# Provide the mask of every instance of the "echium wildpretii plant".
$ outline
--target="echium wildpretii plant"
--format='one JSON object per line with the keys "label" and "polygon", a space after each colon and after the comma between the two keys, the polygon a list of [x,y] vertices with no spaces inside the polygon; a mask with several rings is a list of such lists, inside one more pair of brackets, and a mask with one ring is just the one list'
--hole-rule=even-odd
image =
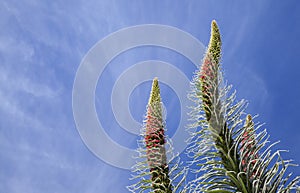
{"label": "echium wildpretii plant", "polygon": [[268,145],[268,136],[266,130],[259,131],[261,124],[255,124],[250,114],[246,116],[245,110],[247,103],[243,100],[236,102],[235,91],[231,91],[231,86],[226,86],[223,80],[220,64],[221,52],[221,38],[217,23],[213,20],[211,28],[211,36],[208,48],[203,60],[200,70],[196,72],[192,84],[192,90],[189,97],[195,102],[195,106],[191,114],[194,121],[189,128],[193,128],[196,132],[192,132],[191,143],[188,150],[193,159],[192,163],[196,164],[196,171],[199,175],[189,184],[189,192],[222,192],[265,193],[290,192],[295,190],[299,181],[299,177],[290,180],[291,174],[285,174],[288,167],[292,165],[291,160],[285,160],[280,156],[282,151],[278,150],[273,153],[270,148],[275,144]]}
{"label": "echium wildpretii plant", "polygon": [[133,180],[138,181],[127,188],[132,192],[146,192],[163,193],[184,192],[183,188],[185,180],[186,173],[185,169],[180,167],[181,165],[178,155],[173,154],[172,150],[171,140],[167,138],[165,125],[164,114],[161,101],[160,90],[157,77],[153,81],[145,119],[141,134],[142,139],[139,142],[137,162],[134,168]]}
{"label": "echium wildpretii plant", "polygon": [[[245,193],[284,193],[300,191],[298,185],[300,177],[291,178],[291,174],[286,174],[287,168],[293,165],[290,160],[284,160],[281,156],[281,149],[273,152],[270,148],[277,143],[269,144],[267,131],[261,129],[262,124],[254,122],[251,115],[246,115],[245,111],[247,104],[246,100],[237,101],[235,93],[230,87],[224,83],[220,62],[221,58],[221,37],[217,23],[213,21],[211,27],[211,38],[201,66],[196,72],[192,82],[189,97],[195,104],[191,109],[191,117],[192,123],[188,126],[191,136],[188,142],[187,155],[193,159],[188,161],[187,167],[182,167],[178,154],[172,154],[172,146],[165,133],[165,125],[159,87],[157,78],[153,80],[152,88],[143,129],[141,133],[142,138],[139,142],[139,156],[133,171],[133,179],[137,182],[127,188],[132,192],[147,192],[162,193],[185,192],[232,193],[236,192]],[[195,174],[188,177],[190,181],[186,182],[187,169]]]}

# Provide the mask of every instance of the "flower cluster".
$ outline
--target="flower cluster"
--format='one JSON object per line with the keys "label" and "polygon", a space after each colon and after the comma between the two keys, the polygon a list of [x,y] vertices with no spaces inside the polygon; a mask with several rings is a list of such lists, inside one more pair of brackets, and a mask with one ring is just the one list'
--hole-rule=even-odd
{"label": "flower cluster", "polygon": [[154,192],[172,192],[171,185],[169,177],[169,169],[167,163],[166,151],[165,146],[166,140],[165,142],[164,123],[162,113],[162,109],[160,93],[160,89],[158,84],[158,80],[159,79],[155,78],[152,84],[152,88],[149,101],[148,103],[146,119],[145,124],[145,138],[146,152],[148,164],[152,176],[151,179]]}
{"label": "flower cluster", "polygon": [[[274,144],[268,145],[268,136],[266,130],[260,131],[260,125],[254,123],[250,115],[245,116],[246,100],[236,101],[235,91],[231,91],[231,86],[225,85],[220,67],[221,47],[221,37],[217,24],[214,20],[211,25],[211,38],[200,69],[196,74],[191,84],[192,90],[189,96],[195,104],[190,113],[193,123],[189,126],[191,137],[188,141],[187,154],[193,159],[188,162],[190,177],[186,177],[187,169],[180,170],[181,165],[180,158],[172,165],[172,161],[167,159],[167,150],[166,146],[168,141],[165,134],[165,123],[163,117],[162,105],[159,86],[157,77],[153,81],[142,134],[142,144],[139,148],[140,152],[140,158],[144,158],[143,162],[137,163],[135,171],[138,175],[136,177],[141,180],[128,188],[133,192],[169,193],[178,192],[182,193],[191,192],[232,193],[236,192],[245,193],[288,193],[298,188],[300,177],[291,179],[291,174],[286,175],[287,168],[292,165],[291,160],[283,160],[280,150],[273,152],[271,148]],[[186,183],[186,179],[192,180]]]}

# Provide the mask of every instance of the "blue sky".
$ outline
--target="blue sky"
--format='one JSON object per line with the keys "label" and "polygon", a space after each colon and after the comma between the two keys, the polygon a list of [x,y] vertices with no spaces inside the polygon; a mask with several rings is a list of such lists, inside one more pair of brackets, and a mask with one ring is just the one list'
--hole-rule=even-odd
{"label": "blue sky", "polygon": [[[108,35],[123,28],[143,24],[160,24],[173,26],[189,33],[206,45],[209,39],[210,23],[212,19],[216,19],[221,30],[223,42],[223,56],[222,63],[225,73],[225,77],[237,90],[239,99],[244,98],[249,101],[248,112],[260,115],[258,121],[265,122],[272,141],[281,141],[277,148],[291,150],[283,157],[294,159],[296,163],[300,163],[300,150],[299,146],[300,132],[298,124],[300,104],[300,50],[298,37],[300,33],[300,4],[297,0],[275,1],[268,0],[240,1],[219,1],[215,0],[185,1],[116,1],[109,0],[95,1],[39,1],[29,0],[25,1],[1,0],[0,5],[0,153],[0,192],[12,193],[27,192],[33,193],[46,192],[52,193],[79,192],[85,193],[100,192],[127,192],[125,186],[129,184],[130,171],[109,165],[98,158],[86,147],[75,126],[72,108],[72,90],[76,72],[83,58],[96,43]],[[186,68],[181,62],[189,63],[184,58],[164,49],[144,47],[145,50],[136,49],[119,56],[108,65],[99,81],[107,81],[106,87],[97,85],[96,93],[99,98],[95,103],[99,113],[108,112],[108,118],[99,117],[109,136],[115,141],[123,146],[134,148],[136,136],[122,130],[112,118],[108,98],[113,82],[120,73],[134,63],[148,59],[158,59],[172,63],[182,70],[186,75],[191,77],[193,69],[190,67]],[[134,118],[140,122],[151,83],[145,82],[133,91],[129,105]],[[163,98],[168,112],[167,116],[168,126],[177,127],[179,114],[171,108],[178,106],[178,99],[170,87],[162,85]],[[292,169],[295,175],[300,175],[300,167]],[[117,68],[119,62],[125,63],[122,67]],[[168,134],[174,133],[171,128]],[[171,118],[170,111],[174,112]]]}

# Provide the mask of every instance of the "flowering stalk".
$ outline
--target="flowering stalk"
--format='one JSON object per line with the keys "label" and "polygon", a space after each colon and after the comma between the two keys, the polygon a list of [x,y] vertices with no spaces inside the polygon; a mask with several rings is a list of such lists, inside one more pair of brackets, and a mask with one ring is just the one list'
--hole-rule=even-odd
{"label": "flowering stalk", "polygon": [[193,157],[192,163],[201,166],[197,171],[198,177],[190,183],[189,192],[237,192],[248,193],[252,192],[259,193],[284,193],[296,188],[299,181],[299,176],[292,180],[287,184],[290,175],[284,177],[288,166],[293,165],[290,160],[282,160],[279,150],[272,154],[270,148],[273,144],[269,146],[265,147],[268,142],[268,137],[265,130],[260,132],[256,135],[255,131],[260,127],[255,128],[255,126],[250,115],[246,117],[245,124],[241,126],[244,118],[245,110],[247,103],[243,100],[236,102],[235,92],[230,91],[231,86],[224,86],[220,68],[221,44],[220,32],[215,21],[213,21],[211,27],[211,36],[208,48],[203,60],[200,70],[196,75],[192,83],[192,91],[189,97],[197,104],[191,114],[195,121],[190,127],[195,129],[192,135],[188,150],[189,154]]}
{"label": "flowering stalk", "polygon": [[[192,171],[196,170],[195,178],[186,185],[185,184],[187,169],[180,170],[181,163],[179,158],[167,160],[166,151],[166,144],[170,145],[169,140],[166,141],[165,131],[159,86],[157,78],[153,80],[152,88],[149,101],[147,107],[147,113],[142,134],[142,140],[139,145],[139,158],[143,159],[135,165],[134,170],[136,174],[133,179],[138,179],[137,183],[127,187],[132,192],[173,193],[177,192],[184,193],[188,192],[231,193],[237,192],[242,193],[288,193],[298,188],[300,176],[290,180],[291,174],[286,175],[287,168],[292,165],[291,160],[284,160],[281,156],[282,151],[278,150],[272,153],[271,147],[276,143],[268,145],[268,136],[266,130],[258,132],[261,125],[254,124],[251,115],[244,117],[247,104],[244,100],[236,101],[235,91],[231,91],[231,86],[224,85],[220,68],[221,44],[220,32],[215,21],[213,21],[211,27],[211,36],[208,48],[200,70],[193,79],[190,97],[196,104],[191,113],[192,118],[195,121],[190,126],[193,130],[190,132],[192,136],[188,143],[188,155],[192,156],[193,160],[188,163],[195,164]],[[168,145],[168,154],[170,149]],[[175,160],[175,164],[171,162]]]}
{"label": "flowering stalk", "polygon": [[178,153],[173,153],[172,142],[165,134],[166,129],[165,126],[165,122],[162,109],[162,105],[159,86],[157,77],[153,81],[149,101],[147,106],[147,110],[141,134],[142,139],[138,141],[138,150],[137,148],[138,156],[137,155],[138,161],[133,167],[132,179],[136,182],[126,188],[130,191],[136,193],[136,192],[157,193],[185,193],[185,185],[187,172],[187,168],[183,167]]}
{"label": "flowering stalk", "polygon": [[212,21],[211,26],[211,35],[209,45],[205,56],[203,62],[200,72],[200,82],[201,88],[203,109],[206,115],[206,119],[208,123],[217,153],[218,157],[221,157],[221,162],[223,166],[226,170],[232,172],[229,176],[229,182],[237,187],[237,191],[245,191],[245,187],[244,184],[249,184],[247,179],[241,175],[240,180],[235,180],[238,178],[237,176],[240,171],[238,166],[240,161],[239,155],[234,151],[233,144],[234,142],[233,137],[229,130],[227,123],[224,121],[225,117],[224,118],[225,114],[224,110],[220,95],[222,95],[220,88],[220,63],[219,65],[221,54],[221,37],[219,29],[216,21]]}
{"label": "flowering stalk", "polygon": [[152,186],[155,193],[172,193],[172,188],[169,177],[169,169],[167,163],[165,144],[166,143],[165,139],[163,118],[162,117],[162,110],[160,93],[160,89],[158,84],[158,80],[159,79],[155,78],[152,84],[152,88],[149,101],[148,103],[146,119],[146,132],[145,136],[146,152],[147,157],[148,165],[150,169],[151,175]]}
{"label": "flowering stalk", "polygon": [[213,105],[217,99],[218,95],[219,95],[218,90],[218,80],[219,66],[219,62],[221,54],[221,39],[219,30],[216,21],[213,21],[211,25],[211,36],[209,46],[207,50],[207,52],[203,60],[203,63],[200,72],[200,78],[202,97],[203,102],[203,106],[206,116],[207,120],[210,121],[214,107]]}
{"label": "flowering stalk", "polygon": [[259,157],[258,155],[256,144],[254,125],[251,115],[247,115],[244,127],[245,127],[242,136],[242,138],[240,150],[242,156],[241,164],[242,170],[245,172],[250,171],[250,176],[248,177],[252,180],[255,176],[259,176],[260,174],[255,167],[255,165],[257,162]]}

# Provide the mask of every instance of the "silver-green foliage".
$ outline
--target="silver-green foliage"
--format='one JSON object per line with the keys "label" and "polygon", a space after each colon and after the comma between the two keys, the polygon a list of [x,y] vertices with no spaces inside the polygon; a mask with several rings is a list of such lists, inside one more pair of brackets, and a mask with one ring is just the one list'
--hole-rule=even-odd
{"label": "silver-green foliage", "polygon": [[[202,67],[196,72],[192,82],[192,88],[189,96],[195,105],[192,109],[191,114],[191,118],[194,122],[188,127],[193,130],[188,150],[188,154],[193,158],[192,162],[194,170],[198,175],[194,180],[189,183],[188,192],[213,192],[273,193],[289,192],[294,191],[298,186],[299,176],[291,180],[291,174],[286,174],[287,168],[292,165],[291,160],[283,160],[280,150],[272,151],[272,146],[277,143],[269,144],[269,137],[266,131],[261,129],[262,124],[255,124],[250,115],[246,115],[245,111],[247,104],[245,100],[237,101],[235,91],[232,91],[231,86],[227,86],[224,82],[222,72],[219,63],[212,56],[212,52],[221,52],[220,46],[214,49],[213,45],[222,45],[215,42],[216,38],[211,38],[210,45],[203,61]],[[212,34],[219,31],[213,28],[217,27],[216,22],[212,26]]]}
{"label": "silver-green foliage", "polygon": [[[158,81],[154,78],[146,116],[139,143],[137,162],[134,167],[132,180],[136,183],[127,188],[132,192],[152,192],[156,193],[185,192],[232,193],[236,192],[249,193],[286,193],[299,191],[299,176],[292,178],[292,174],[287,172],[288,166],[294,166],[291,160],[282,159],[282,150],[274,150],[273,146],[278,143],[269,143],[269,135],[259,122],[255,123],[254,118],[246,113],[247,102],[243,100],[237,101],[236,96],[236,91],[232,90],[232,86],[225,83],[220,65],[221,55],[221,37],[217,23],[213,21],[209,45],[202,64],[194,75],[189,96],[194,103],[190,113],[192,123],[188,126],[191,136],[188,142],[187,155],[193,159],[183,165],[178,155],[172,153],[172,143],[165,134],[165,121],[163,117]],[[157,133],[150,132],[154,129]],[[158,134],[162,136],[157,138]]]}
{"label": "silver-green foliage", "polygon": [[127,188],[132,192],[145,192],[162,193],[185,192],[184,188],[186,175],[186,169],[182,165],[179,155],[173,153],[172,143],[166,134],[165,121],[160,95],[158,80],[154,79],[151,92],[143,127],[141,133],[141,138],[138,142],[138,147],[137,151],[138,155],[136,158],[136,163],[133,170],[132,180],[136,182]]}

